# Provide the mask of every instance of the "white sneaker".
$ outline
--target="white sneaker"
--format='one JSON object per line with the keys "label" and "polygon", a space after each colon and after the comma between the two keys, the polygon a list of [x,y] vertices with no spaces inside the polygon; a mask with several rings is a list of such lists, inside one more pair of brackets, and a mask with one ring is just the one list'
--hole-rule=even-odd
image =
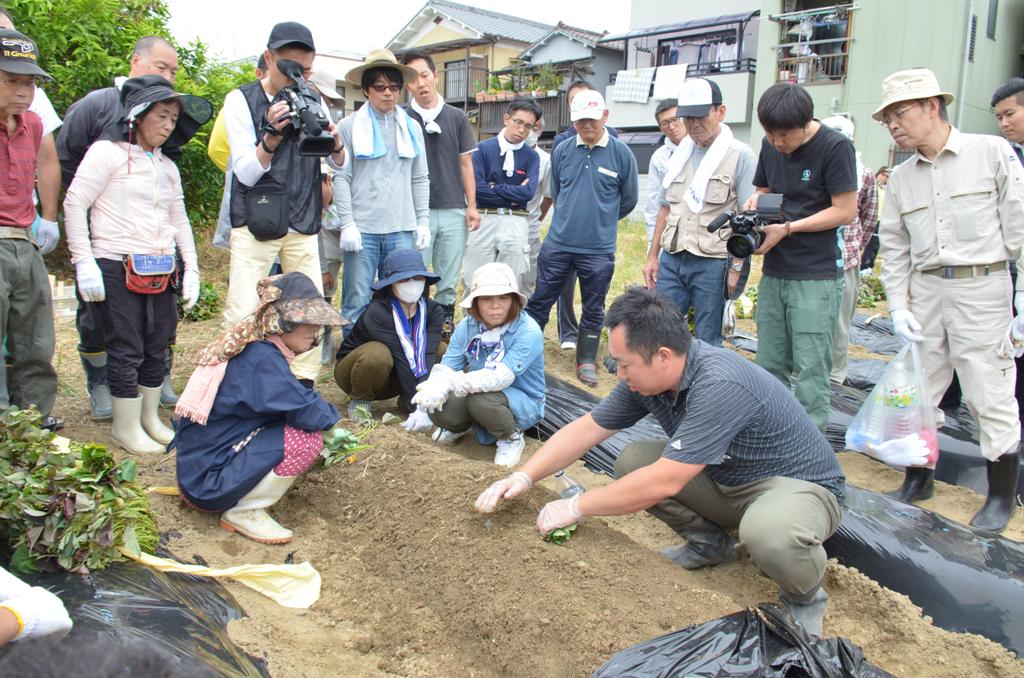
{"label": "white sneaker", "polygon": [[576,350],[576,341],[563,341],[560,346],[562,350]]}
{"label": "white sneaker", "polygon": [[451,445],[456,441],[469,433],[471,428],[461,432],[454,432],[441,428],[437,428],[432,435],[432,439],[439,444],[444,445]]}
{"label": "white sneaker", "polygon": [[495,464],[511,468],[518,464],[525,447],[525,440],[522,432],[517,430],[511,434],[507,439],[498,439],[494,461]]}

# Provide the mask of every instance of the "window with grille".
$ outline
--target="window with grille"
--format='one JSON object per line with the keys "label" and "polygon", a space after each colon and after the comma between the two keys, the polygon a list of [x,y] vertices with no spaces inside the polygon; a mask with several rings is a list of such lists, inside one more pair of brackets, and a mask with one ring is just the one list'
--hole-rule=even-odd
{"label": "window with grille", "polygon": [[844,80],[847,73],[849,44],[851,40],[852,12],[859,7],[854,3],[834,4],[820,0],[795,0],[785,6],[792,11],[768,17],[780,26],[779,44],[775,46],[777,53],[777,80],[806,84],[825,83]]}
{"label": "window with grille", "polygon": [[977,16],[971,16],[968,53],[968,61],[972,63],[975,61],[976,31],[977,33]]}
{"label": "window with grille", "polygon": [[995,40],[996,38],[996,29],[998,9],[998,0],[989,0],[987,16],[987,20],[986,33],[988,38]]}

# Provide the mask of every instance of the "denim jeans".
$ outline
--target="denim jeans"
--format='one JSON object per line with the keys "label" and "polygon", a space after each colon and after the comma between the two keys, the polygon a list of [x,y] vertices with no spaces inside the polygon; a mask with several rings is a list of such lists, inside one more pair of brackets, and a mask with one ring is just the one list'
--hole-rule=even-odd
{"label": "denim jeans", "polygon": [[690,306],[694,307],[695,321],[694,337],[718,347],[722,346],[721,328],[725,302],[724,294],[727,264],[728,259],[697,256],[685,250],[676,254],[662,252],[660,256],[656,292],[669,298],[679,306],[684,315],[688,314]]}
{"label": "denim jeans", "polygon": [[371,298],[371,284],[378,279],[383,261],[390,252],[400,249],[410,249],[414,247],[414,238],[413,231],[401,231],[385,234],[362,234],[362,250],[358,252],[344,252],[344,258],[341,307],[341,315],[353,324],[346,327],[351,328],[365,310]]}
{"label": "denim jeans", "polygon": [[562,292],[566,281],[574,270],[577,275],[580,285],[582,304],[582,313],[579,324],[581,329],[600,332],[604,322],[604,305],[614,270],[615,253],[599,254],[582,254],[563,251],[544,243],[538,258],[538,269],[536,289],[526,308],[527,313],[543,328],[548,320],[551,308]]}

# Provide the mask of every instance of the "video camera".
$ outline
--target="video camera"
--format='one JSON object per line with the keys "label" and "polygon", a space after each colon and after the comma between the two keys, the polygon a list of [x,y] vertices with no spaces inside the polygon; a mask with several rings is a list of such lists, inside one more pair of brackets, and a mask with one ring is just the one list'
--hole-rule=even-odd
{"label": "video camera", "polygon": [[761,246],[764,240],[763,226],[769,224],[778,224],[786,221],[783,211],[783,195],[771,193],[759,195],[757,210],[748,210],[737,214],[734,210],[728,210],[719,216],[707,226],[708,233],[712,233],[731,227],[732,234],[727,241],[727,250],[735,258],[747,258]]}
{"label": "video camera", "polygon": [[328,131],[330,121],[320,103],[319,98],[311,92],[303,76],[303,68],[297,61],[282,59],[277,62],[278,70],[293,81],[292,85],[281,90],[277,96],[288,103],[292,123],[298,134],[298,149],[300,155],[307,156],[325,157],[333,153],[335,146],[335,139]]}

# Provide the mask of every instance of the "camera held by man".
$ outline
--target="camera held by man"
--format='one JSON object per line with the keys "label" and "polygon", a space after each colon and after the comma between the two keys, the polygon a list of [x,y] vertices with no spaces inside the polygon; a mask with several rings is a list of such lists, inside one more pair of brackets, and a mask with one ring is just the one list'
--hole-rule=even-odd
{"label": "camera held by man", "polygon": [[303,76],[303,68],[297,61],[282,59],[278,61],[278,70],[293,81],[294,84],[279,91],[278,98],[287,102],[289,107],[289,115],[298,134],[298,147],[300,155],[309,156],[326,157],[334,151],[335,139],[329,132],[330,120],[320,103],[319,97],[310,90]]}
{"label": "camera held by man", "polygon": [[721,214],[707,226],[708,232],[713,233],[728,228],[732,229],[727,241],[727,250],[734,257],[740,259],[748,257],[761,247],[764,240],[763,226],[767,224],[778,224],[786,221],[783,209],[783,194],[761,194],[756,209],[739,212],[728,210]]}

